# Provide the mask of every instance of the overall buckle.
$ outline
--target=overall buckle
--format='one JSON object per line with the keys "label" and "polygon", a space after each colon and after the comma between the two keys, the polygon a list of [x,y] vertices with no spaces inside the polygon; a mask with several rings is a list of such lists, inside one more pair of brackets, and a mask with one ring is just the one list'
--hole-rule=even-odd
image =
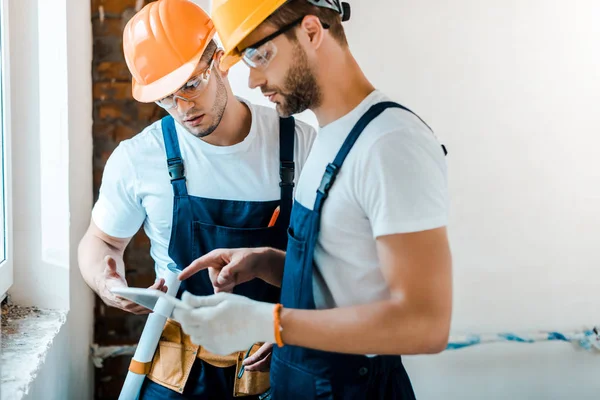
{"label": "overall buckle", "polygon": [[336,179],[339,169],[335,164],[329,163],[326,168],[325,172],[322,178],[321,183],[318,189],[325,199],[328,195],[329,191],[333,185]]}
{"label": "overall buckle", "polygon": [[178,158],[172,158],[167,160],[168,168],[169,175],[171,179],[171,182],[184,178],[184,167],[183,162],[181,158],[177,157]]}
{"label": "overall buckle", "polygon": [[280,164],[280,187],[286,186],[290,186],[294,187],[295,165],[293,161],[282,161]]}

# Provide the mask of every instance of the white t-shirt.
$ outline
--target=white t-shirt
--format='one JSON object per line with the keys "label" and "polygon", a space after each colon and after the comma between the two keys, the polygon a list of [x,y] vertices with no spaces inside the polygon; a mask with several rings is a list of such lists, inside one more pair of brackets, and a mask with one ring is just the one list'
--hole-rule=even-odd
{"label": "white t-shirt", "polygon": [[[155,262],[157,275],[172,261],[168,254],[168,247],[171,234],[173,203],[173,192],[168,172],[161,122],[157,121],[131,139],[122,141],[112,154],[106,164],[98,200],[93,209],[92,216],[94,222],[106,234],[119,238],[133,237],[142,224],[151,243],[151,255]],[[217,199],[256,201],[269,201],[281,199],[279,170],[280,159],[279,140],[279,119],[275,110],[266,107],[250,104],[244,101],[252,111],[252,122],[249,134],[241,143],[223,147],[211,145],[192,135],[176,122],[177,135],[186,173],[188,195]],[[315,130],[309,125],[296,120],[295,156],[295,183],[299,176],[316,135]]]}
{"label": "white t-shirt", "polygon": [[[386,110],[366,127],[346,159],[324,205],[320,225],[321,229],[314,255],[316,267],[314,275],[313,288],[317,308],[331,308],[371,303],[389,298],[389,291],[380,269],[375,240],[379,236],[428,230],[447,225],[448,215],[447,169],[443,150],[433,133],[414,115],[406,111],[394,108]],[[320,129],[297,186],[296,199],[304,206],[313,210],[316,193],[327,164],[333,161],[347,136],[357,121],[373,104],[390,99],[378,91],[374,91],[363,102],[347,115]]]}

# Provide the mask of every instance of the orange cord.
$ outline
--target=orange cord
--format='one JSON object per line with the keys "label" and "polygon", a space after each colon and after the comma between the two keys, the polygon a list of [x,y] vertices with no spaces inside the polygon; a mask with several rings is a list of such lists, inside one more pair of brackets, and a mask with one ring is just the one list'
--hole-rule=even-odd
{"label": "orange cord", "polygon": [[274,315],[274,330],[276,343],[279,347],[283,347],[284,345],[281,335],[282,328],[281,326],[280,315],[282,308],[282,304],[276,304],[273,311]]}

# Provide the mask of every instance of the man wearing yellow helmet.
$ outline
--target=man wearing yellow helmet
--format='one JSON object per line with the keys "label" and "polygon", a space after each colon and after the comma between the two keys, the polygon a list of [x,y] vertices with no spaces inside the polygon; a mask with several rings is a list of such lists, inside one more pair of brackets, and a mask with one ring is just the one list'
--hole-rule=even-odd
{"label": "man wearing yellow helmet", "polygon": [[[296,193],[286,253],[275,249],[221,249],[197,259],[179,277],[187,280],[197,271],[208,269],[215,289],[225,292],[256,277],[282,287],[281,304],[275,306],[224,292],[204,298],[183,294],[184,301],[198,308],[192,311],[176,310],[175,316],[192,339],[215,352],[226,353],[256,341],[272,341],[279,344],[272,356],[271,389],[275,399],[414,399],[414,394],[400,355],[434,353],[445,350],[450,328],[452,295],[451,258],[446,229],[448,218],[447,172],[443,149],[427,125],[407,108],[393,102],[368,81],[350,51],[341,21],[349,17],[349,6],[334,0],[213,0],[213,19],[226,50],[222,68],[242,59],[250,68],[250,87],[258,87],[275,104],[280,114],[285,116],[311,109],[316,115],[321,128],[301,176]],[[213,340],[218,331],[221,340]],[[241,315],[252,317],[241,321]]]}
{"label": "man wearing yellow helmet", "polygon": [[[80,244],[79,265],[85,280],[107,305],[135,313],[146,313],[150,311],[114,295],[110,289],[126,286],[123,252],[142,224],[151,243],[151,251],[158,279],[153,288],[165,290],[163,275],[170,267],[183,268],[205,253],[220,247],[286,247],[285,233],[289,222],[293,198],[293,188],[315,136],[314,130],[307,125],[288,118],[279,118],[275,110],[251,104],[233,95],[225,72],[219,69],[223,54],[213,39],[215,32],[213,22],[199,6],[188,0],[160,0],[148,4],[127,23],[123,37],[125,59],[133,77],[132,84],[133,97],[140,102],[155,102],[170,114],[131,139],[121,142],[106,164],[98,200],[94,207],[90,227]],[[139,399],[227,399],[237,395],[259,395],[269,388],[268,372],[271,344],[248,346],[256,362],[248,367],[263,372],[243,373],[240,363],[247,352],[218,356],[192,342],[175,321],[168,321],[152,363],[143,364],[133,361],[129,371],[148,376]],[[257,280],[237,288],[236,292],[253,299],[273,303],[279,301],[279,288]],[[185,282],[181,288],[197,295],[208,295],[215,292],[206,272]]]}

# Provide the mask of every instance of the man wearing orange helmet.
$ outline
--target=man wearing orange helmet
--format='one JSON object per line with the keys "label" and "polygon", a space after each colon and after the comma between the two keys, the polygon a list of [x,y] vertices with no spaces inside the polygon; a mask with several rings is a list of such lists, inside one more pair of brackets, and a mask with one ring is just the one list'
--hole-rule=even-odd
{"label": "man wearing orange helmet", "polygon": [[[225,73],[219,68],[223,54],[214,41],[215,29],[210,17],[198,6],[189,0],[160,0],[148,4],[129,21],[124,31],[123,44],[126,62],[133,77],[132,84],[133,97],[141,102],[155,102],[169,112],[169,116],[151,125],[132,139],[121,142],[106,164],[98,201],[94,206],[90,228],[80,243],[79,264],[85,280],[107,305],[135,313],[145,313],[149,311],[111,294],[111,288],[126,286],[123,252],[142,224],[149,239],[158,277],[173,264],[182,269],[203,254],[222,247],[286,247],[285,233],[289,223],[293,197],[293,188],[315,136],[312,128],[291,118],[279,118],[275,110],[251,104],[233,95]],[[256,395],[268,389],[268,372],[271,346],[250,345],[254,362],[239,374],[239,361],[248,354],[235,352],[222,358],[191,342],[175,321],[169,321],[163,332],[158,350],[151,365],[135,365],[135,370],[148,373],[139,399],[226,399],[235,395]],[[236,292],[256,300],[274,303],[279,300],[279,288],[258,280],[236,288]],[[199,295],[215,293],[208,275],[198,275],[182,284],[181,289]],[[164,280],[159,278],[153,288],[164,290]]]}
{"label": "man wearing orange helmet", "polygon": [[[279,345],[272,354],[271,389],[275,399],[415,399],[411,384],[399,355],[433,353],[444,350],[449,336],[452,296],[451,258],[446,229],[448,214],[447,174],[444,151],[427,125],[406,108],[392,101],[369,82],[350,51],[341,22],[349,17],[350,6],[337,0],[214,0],[212,16],[226,51],[221,67],[227,68],[242,59],[250,68],[250,86],[260,88],[284,117],[310,108],[316,115],[321,128],[298,183],[286,253],[276,249],[218,249],[193,262],[179,277],[192,280],[195,272],[208,269],[217,290],[227,291],[256,277],[282,287],[281,303],[275,306],[225,292],[205,297],[183,294],[184,301],[198,308],[192,311],[176,310],[174,315],[194,341],[219,354],[240,349],[255,341],[275,341]],[[241,321],[243,315],[253,318]]]}

